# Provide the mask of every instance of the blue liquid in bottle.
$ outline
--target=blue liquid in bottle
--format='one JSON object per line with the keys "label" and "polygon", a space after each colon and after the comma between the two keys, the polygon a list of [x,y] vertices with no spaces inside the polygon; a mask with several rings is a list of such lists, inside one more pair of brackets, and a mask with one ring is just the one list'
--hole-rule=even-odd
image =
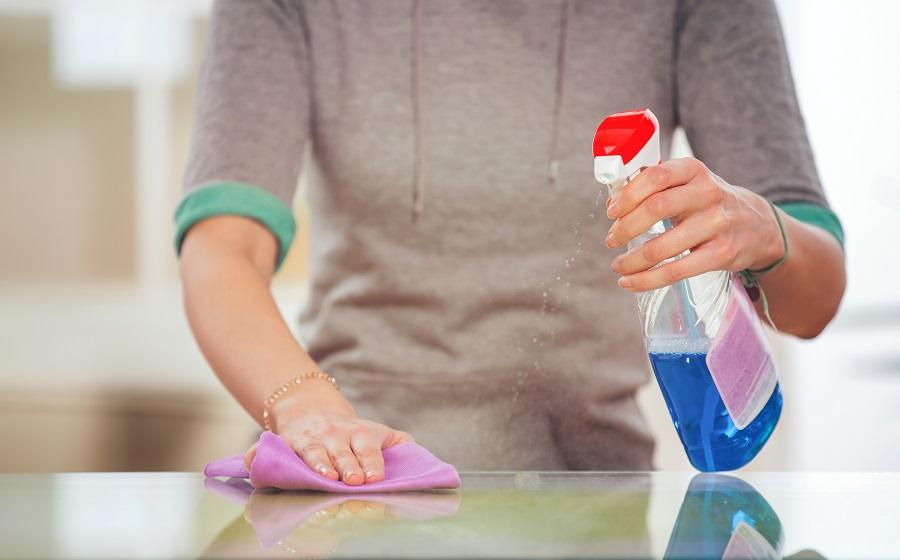
{"label": "blue liquid in bottle", "polygon": [[692,465],[702,472],[733,470],[741,467],[754,458],[768,440],[778,421],[782,407],[782,396],[780,384],[776,384],[774,391],[761,411],[754,420],[741,431],[735,426],[715,385],[707,366],[705,353],[658,353],[650,352],[649,358],[676,429]]}

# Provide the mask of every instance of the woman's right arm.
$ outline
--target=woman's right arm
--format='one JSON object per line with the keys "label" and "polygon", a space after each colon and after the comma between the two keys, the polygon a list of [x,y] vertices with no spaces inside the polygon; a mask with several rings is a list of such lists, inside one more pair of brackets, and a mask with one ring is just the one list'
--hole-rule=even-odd
{"label": "woman's right arm", "polygon": [[[252,417],[261,422],[264,401],[276,388],[297,374],[318,369],[314,361],[296,341],[282,317],[270,292],[270,283],[276,261],[277,241],[267,229],[253,220],[240,216],[221,215],[197,222],[186,235],[181,252],[181,273],[186,311],[192,330],[205,357],[224,385]],[[278,399],[272,409],[273,430],[284,438],[309,466],[324,476],[354,485],[380,480],[385,476],[381,449],[403,441],[413,441],[409,434],[358,418],[351,404],[326,380],[310,378]],[[248,463],[254,455],[252,448],[247,455]]]}
{"label": "woman's right arm", "polygon": [[[194,134],[185,179],[185,195],[176,213],[176,245],[179,251],[185,305],[191,327],[204,355],[224,385],[255,420],[261,420],[264,399],[289,379],[319,367],[293,337],[270,294],[270,279],[292,243],[295,226],[289,202],[293,199],[310,125],[310,68],[302,4],[267,0],[218,0],[213,4],[206,54],[200,77]],[[309,466],[326,477],[356,484],[383,478],[382,449],[412,437],[377,423],[359,419],[350,403],[325,380],[307,380],[278,399],[272,408],[273,431],[283,437]],[[252,447],[246,457],[249,462],[254,453]]]}

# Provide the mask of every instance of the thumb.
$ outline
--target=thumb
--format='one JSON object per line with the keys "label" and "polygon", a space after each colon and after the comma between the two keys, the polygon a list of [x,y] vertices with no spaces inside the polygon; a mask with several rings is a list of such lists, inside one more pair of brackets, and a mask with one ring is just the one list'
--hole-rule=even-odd
{"label": "thumb", "polygon": [[412,435],[406,432],[393,429],[383,448],[390,447],[402,443],[414,443],[415,441]]}
{"label": "thumb", "polygon": [[250,471],[251,463],[255,456],[258,443],[254,443],[244,455],[244,463],[245,467],[248,472]]}

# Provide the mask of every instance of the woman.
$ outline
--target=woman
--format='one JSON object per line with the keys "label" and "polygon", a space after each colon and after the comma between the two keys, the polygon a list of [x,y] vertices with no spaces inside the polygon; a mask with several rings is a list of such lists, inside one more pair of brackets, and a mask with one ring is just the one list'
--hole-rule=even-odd
{"label": "woman", "polygon": [[[495,1],[297,1],[220,1],[215,6],[183,202],[175,215],[187,313],[200,347],[225,386],[261,425],[266,400],[292,377],[322,370],[338,380],[340,391],[325,377],[311,377],[269,400],[271,429],[285,438],[309,466],[330,478],[357,485],[383,478],[382,448],[413,439],[462,469],[650,469],[653,441],[635,403],[635,392],[649,377],[631,294],[709,270],[762,269],[780,260],[786,249],[768,199],[776,204],[790,244],[790,257],[761,280],[777,327],[800,337],[815,337],[834,316],[845,286],[841,231],[820,187],[794,90],[773,2]],[[645,105],[659,116],[665,154],[674,126],[683,125],[697,159],[673,160],[648,169],[606,207],[593,177],[589,146],[595,127],[604,115]],[[300,321],[301,345],[283,322],[269,291],[270,280],[292,242],[295,224],[289,207],[301,169],[309,174],[311,291]],[[616,257],[617,249],[661,217],[673,217],[678,226],[645,248]],[[693,255],[662,267],[653,266],[687,248]]]}

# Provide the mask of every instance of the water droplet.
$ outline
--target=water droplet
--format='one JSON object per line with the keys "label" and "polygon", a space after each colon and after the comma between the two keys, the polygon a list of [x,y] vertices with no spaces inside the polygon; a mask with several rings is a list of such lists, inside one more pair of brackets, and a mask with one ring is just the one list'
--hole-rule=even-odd
{"label": "water droplet", "polygon": [[545,290],[542,295],[543,295],[544,299],[545,298],[549,295],[548,294]]}
{"label": "water droplet", "polygon": [[557,282],[558,281],[562,279],[561,278],[558,274],[556,277]]}

